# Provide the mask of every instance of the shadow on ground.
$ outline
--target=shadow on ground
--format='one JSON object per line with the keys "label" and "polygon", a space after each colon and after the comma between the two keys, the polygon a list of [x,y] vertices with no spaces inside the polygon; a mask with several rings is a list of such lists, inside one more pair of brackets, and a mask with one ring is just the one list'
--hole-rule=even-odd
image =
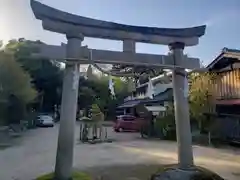
{"label": "shadow on ground", "polygon": [[97,167],[92,167],[84,170],[84,172],[85,172],[91,175],[94,180],[96,179],[97,180],[145,180],[150,179],[150,176],[155,173],[158,172],[159,169],[161,169],[161,165],[157,164],[145,165],[144,164],[132,165],[124,164],[126,165],[116,165]]}
{"label": "shadow on ground", "polygon": [[158,179],[162,177],[164,178],[162,179],[178,179],[180,174],[182,178],[183,177],[188,177],[185,179],[204,180],[224,180],[220,176],[215,173],[201,167],[196,167],[193,169],[189,171],[185,171],[179,170],[178,166],[173,164],[166,165],[156,164],[149,164],[143,165],[145,164],[130,165],[124,164],[126,165],[120,165],[96,167],[89,168],[84,170],[84,172],[88,174],[95,180],[149,180],[155,177],[154,179]]}

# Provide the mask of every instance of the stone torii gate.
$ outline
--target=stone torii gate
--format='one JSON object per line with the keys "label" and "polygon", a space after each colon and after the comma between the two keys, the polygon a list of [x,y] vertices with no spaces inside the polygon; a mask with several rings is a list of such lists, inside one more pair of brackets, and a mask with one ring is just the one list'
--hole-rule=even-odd
{"label": "stone torii gate", "polygon": [[[36,18],[42,21],[42,25],[45,30],[65,34],[67,39],[67,45],[58,46],[48,45],[39,45],[40,52],[36,56],[50,59],[54,59],[62,61],[66,63],[63,85],[61,112],[60,127],[58,141],[58,147],[55,170],[55,175],[61,179],[69,179],[72,170],[74,142],[74,130],[76,115],[78,89],[79,71],[79,64],[91,64],[90,55],[93,63],[118,64],[140,65],[151,66],[155,66],[162,68],[172,69],[173,73],[173,82],[176,128],[177,132],[178,152],[178,157],[180,168],[187,168],[193,166],[193,158],[191,132],[190,126],[188,100],[184,93],[184,87],[186,75],[185,69],[196,69],[200,68],[200,59],[187,57],[183,52],[185,46],[194,46],[198,44],[199,38],[204,35],[206,26],[201,26],[189,28],[175,29],[148,27],[133,26],[98,20],[70,14],[50,7],[33,0],[31,0],[31,7]],[[123,52],[119,52],[104,50],[91,49],[81,46],[84,37],[90,37],[123,41]],[[135,46],[136,42],[166,45],[170,47],[170,53],[167,55],[158,55],[135,53]]]}

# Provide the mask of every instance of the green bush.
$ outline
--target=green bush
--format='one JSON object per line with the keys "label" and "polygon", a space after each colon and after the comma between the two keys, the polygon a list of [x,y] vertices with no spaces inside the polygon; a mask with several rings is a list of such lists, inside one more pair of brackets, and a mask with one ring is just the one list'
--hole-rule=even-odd
{"label": "green bush", "polygon": [[[88,175],[82,172],[73,172],[72,176],[72,180],[92,180],[92,178]],[[37,178],[35,179],[38,180],[54,180],[54,173],[50,173],[45,175],[44,175]]]}
{"label": "green bush", "polygon": [[104,121],[104,115],[101,111],[101,110],[97,104],[93,104],[92,107],[91,111],[92,113],[92,120],[96,122],[103,121]]}
{"label": "green bush", "polygon": [[176,140],[176,129],[174,117],[172,114],[169,114],[163,117],[157,117],[154,125],[155,131],[157,135],[162,137],[163,139],[172,140]]}

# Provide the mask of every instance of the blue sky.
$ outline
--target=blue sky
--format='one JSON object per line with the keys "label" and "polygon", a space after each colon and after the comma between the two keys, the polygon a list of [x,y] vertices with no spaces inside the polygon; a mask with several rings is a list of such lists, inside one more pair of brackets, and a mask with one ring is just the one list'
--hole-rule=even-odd
{"label": "blue sky", "polygon": [[[186,48],[185,52],[193,57],[198,57],[206,64],[213,60],[220,52],[223,47],[240,49],[240,0],[153,0],[69,0],[38,0],[41,2],[61,10],[80,15],[104,20],[127,24],[144,26],[167,27],[176,28],[207,24],[206,35],[200,39],[199,45],[191,48]],[[50,44],[59,44],[66,41],[65,36],[42,30],[41,22],[35,19],[29,5],[29,0],[0,0],[0,39],[6,40],[13,38],[18,38],[23,37],[34,40],[39,39]],[[122,50],[122,42],[94,39],[86,38],[83,42],[92,48],[115,50]],[[142,52],[158,54],[166,54],[169,48],[159,45],[142,44],[137,43],[137,52]]]}

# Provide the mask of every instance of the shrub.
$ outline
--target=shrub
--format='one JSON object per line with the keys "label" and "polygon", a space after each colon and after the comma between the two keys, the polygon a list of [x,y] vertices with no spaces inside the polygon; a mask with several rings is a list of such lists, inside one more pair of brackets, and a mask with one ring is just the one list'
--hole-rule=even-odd
{"label": "shrub", "polygon": [[98,105],[97,104],[93,104],[92,107],[92,111],[91,109],[92,115],[92,120],[96,122],[103,121],[104,121],[104,115],[101,111]]}
{"label": "shrub", "polygon": [[[84,173],[80,172],[73,172],[72,176],[72,180],[92,180],[92,178],[88,175]],[[45,175],[44,175],[37,178],[35,179],[38,180],[54,180],[54,173],[50,173]]]}
{"label": "shrub", "polygon": [[170,114],[165,115],[167,116],[162,117],[158,117],[157,116],[156,121],[154,126],[156,134],[161,136],[163,139],[172,140],[176,140],[176,128],[175,124],[174,115]]}

